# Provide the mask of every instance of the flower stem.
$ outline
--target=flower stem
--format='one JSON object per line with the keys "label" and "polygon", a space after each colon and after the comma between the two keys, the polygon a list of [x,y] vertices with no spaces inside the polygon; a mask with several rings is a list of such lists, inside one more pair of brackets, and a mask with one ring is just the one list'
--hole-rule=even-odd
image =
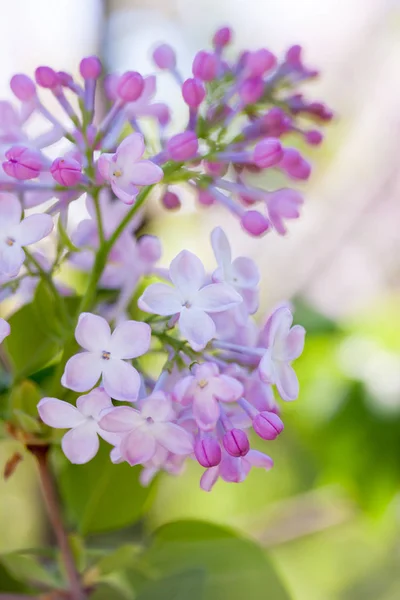
{"label": "flower stem", "polygon": [[65,568],[69,584],[70,600],[85,600],[86,596],[81,586],[80,578],[77,570],[62,518],[58,496],[51,471],[48,458],[49,446],[29,445],[27,448],[33,455],[36,459],[42,491],[49,519],[53,529]]}

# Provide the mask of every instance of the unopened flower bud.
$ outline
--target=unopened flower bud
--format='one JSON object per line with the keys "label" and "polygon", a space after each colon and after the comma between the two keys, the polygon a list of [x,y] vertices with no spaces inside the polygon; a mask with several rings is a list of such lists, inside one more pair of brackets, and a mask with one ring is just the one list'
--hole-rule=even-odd
{"label": "unopened flower bud", "polygon": [[263,94],[264,90],[264,80],[260,77],[252,77],[245,80],[241,85],[239,89],[239,95],[242,100],[245,104],[254,104],[260,99]]}
{"label": "unopened flower bud", "polygon": [[192,71],[194,76],[199,79],[203,81],[211,81],[216,78],[217,73],[218,65],[218,60],[215,54],[210,53],[205,51],[199,51],[196,55],[193,62]]}
{"label": "unopened flower bud", "polygon": [[232,456],[236,457],[245,456],[249,451],[250,447],[248,438],[246,434],[243,430],[239,429],[233,429],[226,432],[223,438],[223,443],[224,447],[228,453]]}
{"label": "unopened flower bud", "polygon": [[157,67],[164,70],[171,70],[175,68],[176,64],[176,56],[175,52],[172,47],[167,44],[162,44],[156,48],[153,53],[153,59]]}
{"label": "unopened flower bud", "polygon": [[182,94],[183,98],[187,105],[193,108],[197,108],[203,101],[206,95],[206,91],[203,84],[199,79],[193,78],[189,78],[183,83],[182,88]]}
{"label": "unopened flower bud", "polygon": [[13,93],[20,101],[24,102],[30,100],[36,96],[36,88],[35,84],[27,75],[23,74],[17,74],[12,77],[10,82],[10,86]]}
{"label": "unopened flower bud", "polygon": [[297,67],[301,66],[301,59],[302,47],[299,45],[293,45],[287,50],[285,58],[286,59],[286,63],[290,64],[293,67]]}
{"label": "unopened flower bud", "polygon": [[170,138],[167,143],[166,147],[170,158],[176,161],[184,161],[194,157],[196,155],[198,148],[198,140],[195,133],[191,131],[186,131]]}
{"label": "unopened flower bud", "polygon": [[54,179],[61,185],[69,187],[77,184],[82,178],[81,167],[80,163],[76,160],[72,158],[56,158],[51,166],[50,171]]}
{"label": "unopened flower bud", "polygon": [[263,140],[256,145],[254,149],[253,158],[254,162],[258,167],[263,168],[267,168],[271,167],[275,165],[282,159],[283,155],[283,151],[282,146],[279,140],[275,138],[268,138]]}
{"label": "unopened flower bud", "polygon": [[279,166],[286,171],[288,175],[294,178],[303,180],[307,179],[310,175],[311,171],[311,167],[309,163],[303,158],[298,150],[293,148],[285,148],[281,159],[279,163]]}
{"label": "unopened flower bud", "polygon": [[244,213],[241,219],[241,225],[246,231],[252,235],[257,237],[262,235],[267,232],[270,228],[270,223],[267,218],[263,216],[260,212],[253,210],[249,210]]}
{"label": "unopened flower bud", "polygon": [[230,43],[232,38],[232,30],[228,27],[223,27],[219,29],[218,29],[214,35],[213,40],[213,44],[216,49],[221,48],[222,48]]}
{"label": "unopened flower bud", "polygon": [[255,416],[253,423],[253,428],[257,435],[263,439],[268,440],[273,440],[283,431],[284,425],[282,421],[278,415],[273,412],[264,411]]}
{"label": "unopened flower bud", "polygon": [[214,204],[215,203],[215,199],[213,195],[209,192],[207,190],[201,189],[198,193],[198,201],[204,206],[210,206]]}
{"label": "unopened flower bud", "polygon": [[12,146],[5,154],[7,161],[3,162],[2,166],[6,174],[19,180],[27,180],[36,178],[40,173],[42,169],[42,162],[40,154],[36,151],[23,146]]}
{"label": "unopened flower bud", "polygon": [[169,210],[173,210],[178,209],[181,207],[181,202],[178,196],[178,195],[173,192],[168,191],[163,195],[162,199],[162,203],[165,208]]}
{"label": "unopened flower bud", "polygon": [[221,461],[222,455],[220,446],[217,440],[211,437],[205,437],[201,439],[198,439],[195,444],[194,450],[197,461],[205,468],[210,468],[218,465]]}
{"label": "unopened flower bud", "polygon": [[276,58],[273,53],[266,49],[260,49],[260,50],[248,53],[246,57],[245,62],[246,70],[249,75],[253,77],[261,76],[273,68],[276,64]]}
{"label": "unopened flower bud", "polygon": [[60,79],[57,73],[51,68],[47,66],[41,66],[36,69],[35,74],[35,79],[38,85],[44,88],[53,89],[57,88],[60,84]]}
{"label": "unopened flower bud", "polygon": [[311,145],[320,145],[323,140],[323,135],[317,130],[310,130],[305,133],[305,138],[307,142]]}
{"label": "unopened flower bud", "polygon": [[144,81],[142,76],[137,72],[132,71],[128,71],[123,74],[119,79],[117,86],[117,93],[119,98],[125,102],[132,102],[138,99],[141,95],[143,91],[144,87]]}
{"label": "unopened flower bud", "polygon": [[229,163],[215,162],[204,161],[204,165],[205,171],[209,174],[213,176],[218,176],[220,177],[225,175],[228,170],[229,166]]}
{"label": "unopened flower bud", "polygon": [[86,80],[92,79],[93,80],[97,79],[100,77],[102,70],[102,66],[101,62],[99,58],[95,56],[90,56],[82,59],[79,67],[81,76]]}

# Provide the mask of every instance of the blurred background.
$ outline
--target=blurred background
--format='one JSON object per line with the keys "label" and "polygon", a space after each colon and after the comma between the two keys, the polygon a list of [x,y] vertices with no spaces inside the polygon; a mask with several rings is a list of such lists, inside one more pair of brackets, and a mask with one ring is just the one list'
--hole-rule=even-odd
{"label": "blurred background", "polygon": [[[271,473],[255,472],[240,486],[219,483],[210,495],[198,490],[199,469],[193,464],[179,480],[166,476],[160,480],[157,496],[149,517],[152,525],[178,518],[204,518],[234,527],[264,544],[293,600],[394,600],[400,597],[400,279],[400,4],[399,0],[138,0],[15,0],[11,3],[2,0],[0,28],[0,96],[9,97],[8,81],[14,72],[32,73],[40,63],[77,74],[80,57],[98,52],[111,70],[135,69],[147,74],[154,71],[149,52],[159,40],[169,42],[177,49],[181,73],[188,76],[192,54],[205,47],[217,27],[230,24],[236,33],[233,50],[266,46],[277,54],[296,42],[304,46],[306,63],[321,69],[321,79],[308,86],[307,94],[328,104],[338,117],[328,126],[323,147],[306,151],[314,165],[313,175],[304,188],[306,202],[301,220],[289,223],[289,233],[284,239],[272,234],[261,240],[253,240],[239,231],[239,226],[215,209],[199,211],[188,197],[181,212],[166,215],[153,205],[149,228],[160,235],[165,251],[165,264],[183,247],[196,251],[211,265],[210,245],[203,240],[222,217],[236,254],[253,255],[262,270],[262,305],[264,312],[287,297],[297,306],[296,320],[308,329],[306,349],[296,366],[302,388],[298,402],[283,407],[285,434],[268,449],[276,465]],[[0,552],[36,545],[44,536],[42,508],[31,463],[26,459],[8,483],[0,482]],[[158,96],[173,106],[175,123],[186,117],[179,92],[167,75],[159,75]],[[10,449],[0,451],[0,461],[4,463]]]}

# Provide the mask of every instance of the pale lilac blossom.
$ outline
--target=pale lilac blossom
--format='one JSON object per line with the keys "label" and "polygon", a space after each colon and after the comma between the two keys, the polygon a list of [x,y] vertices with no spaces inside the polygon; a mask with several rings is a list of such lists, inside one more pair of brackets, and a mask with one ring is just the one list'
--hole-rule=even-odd
{"label": "pale lilac blossom", "polygon": [[0,344],[3,342],[6,337],[10,335],[11,330],[10,326],[8,322],[2,318],[0,318]]}

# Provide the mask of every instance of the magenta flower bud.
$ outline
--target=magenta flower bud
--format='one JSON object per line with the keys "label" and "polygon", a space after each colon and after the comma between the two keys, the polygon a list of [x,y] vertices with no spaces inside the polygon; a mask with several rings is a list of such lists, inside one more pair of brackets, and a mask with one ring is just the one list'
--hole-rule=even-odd
{"label": "magenta flower bud", "polygon": [[153,53],[153,59],[157,67],[164,70],[173,70],[176,66],[176,56],[175,52],[172,47],[167,44],[162,44],[156,48]]}
{"label": "magenta flower bud", "polygon": [[57,73],[60,85],[65,87],[69,87],[70,85],[74,83],[72,75],[64,71],[58,71]]}
{"label": "magenta flower bud", "polygon": [[245,60],[246,71],[253,77],[261,76],[274,67],[275,67],[277,61],[275,55],[266,49],[260,49],[260,50],[248,53]]}
{"label": "magenta flower bud", "polygon": [[309,163],[303,158],[298,150],[293,148],[285,148],[284,150],[282,159],[280,161],[279,166],[287,172],[289,176],[294,178],[303,180],[307,179],[310,175],[311,171],[311,167]]}
{"label": "magenta flower bud", "polygon": [[283,431],[284,425],[281,419],[276,413],[272,412],[263,411],[256,416],[253,421],[253,426],[254,430],[258,436],[265,440],[273,440]]}
{"label": "magenta flower bud", "polygon": [[181,202],[178,196],[178,195],[173,192],[167,191],[162,198],[162,203],[165,208],[169,210],[173,210],[178,209],[181,207]]}
{"label": "magenta flower bud", "polygon": [[239,94],[242,100],[246,104],[252,104],[257,102],[262,96],[264,92],[264,80],[260,77],[252,77],[245,80],[241,85],[239,89]]}
{"label": "magenta flower bud", "polygon": [[40,154],[36,151],[23,146],[14,146],[5,153],[6,160],[2,165],[6,174],[19,180],[27,180],[36,178],[40,173],[42,169],[42,162]]}
{"label": "magenta flower bud", "polygon": [[82,178],[81,167],[80,163],[76,160],[72,158],[56,158],[51,166],[50,171],[55,181],[61,185],[69,187],[74,185],[78,183]]}
{"label": "magenta flower bud", "polygon": [[170,111],[167,105],[163,104],[161,104],[158,108],[157,115],[157,119],[160,125],[160,126],[165,127],[169,122],[171,117],[170,112]]}
{"label": "magenta flower bud", "polygon": [[319,145],[323,141],[323,137],[322,133],[317,130],[310,130],[305,133],[305,138],[307,142],[311,145]]}
{"label": "magenta flower bud", "polygon": [[120,99],[126,102],[132,102],[138,99],[141,95],[143,91],[144,87],[144,81],[142,76],[137,72],[132,71],[126,71],[120,78],[117,85],[117,93]]}
{"label": "magenta flower bud", "polygon": [[182,94],[183,98],[187,105],[193,108],[197,108],[201,104],[204,99],[206,95],[206,91],[203,84],[199,79],[193,78],[189,78],[183,83],[182,88]]}
{"label": "magenta flower bud", "polygon": [[41,66],[36,69],[35,74],[35,79],[38,85],[44,88],[52,89],[52,90],[56,88],[60,83],[60,79],[58,75],[52,68],[45,66]]}
{"label": "magenta flower bud", "polygon": [[268,231],[270,227],[270,223],[267,218],[257,211],[253,210],[250,210],[245,212],[241,218],[241,224],[244,230],[245,230],[252,235],[257,237],[262,235]]}
{"label": "magenta flower bud", "polygon": [[214,204],[215,203],[215,199],[213,195],[206,190],[201,189],[198,193],[198,201],[204,206],[210,206]]}
{"label": "magenta flower bud", "polygon": [[282,159],[283,155],[283,151],[282,146],[279,140],[275,138],[268,138],[263,140],[256,145],[254,149],[253,158],[254,162],[258,167],[263,168],[267,168],[271,167],[275,165]]}
{"label": "magenta flower bud", "polygon": [[194,76],[199,79],[203,81],[211,81],[215,78],[217,74],[218,64],[218,59],[215,54],[210,53],[205,51],[199,51],[196,55],[193,62],[192,71]]}
{"label": "magenta flower bud", "polygon": [[232,30],[228,27],[223,27],[219,29],[218,29],[214,35],[213,40],[213,44],[216,49],[222,48],[230,43],[232,39]]}
{"label": "magenta flower bud", "polygon": [[293,45],[287,50],[285,58],[287,63],[291,65],[293,67],[297,67],[301,66],[301,59],[302,47],[299,45]]}
{"label": "magenta flower bud", "polygon": [[223,438],[223,443],[224,447],[228,453],[232,456],[236,457],[245,456],[249,451],[250,447],[248,438],[246,434],[243,430],[237,429],[233,429],[226,432]]}
{"label": "magenta flower bud", "polygon": [[211,437],[206,437],[197,440],[195,444],[194,451],[197,460],[202,466],[206,468],[210,468],[218,465],[221,461],[222,455],[220,446],[217,440]]}
{"label": "magenta flower bud", "polygon": [[27,75],[23,74],[17,74],[12,77],[10,82],[10,86],[13,93],[20,101],[24,102],[30,100],[36,96],[36,88],[35,84]]}
{"label": "magenta flower bud", "polygon": [[213,176],[220,176],[220,177],[224,176],[227,172],[229,167],[229,163],[216,162],[212,162],[204,161],[204,165],[205,171],[209,174]]}
{"label": "magenta flower bud", "polygon": [[86,80],[89,79],[95,80],[99,78],[102,72],[102,64],[99,58],[95,56],[90,56],[82,59],[79,67],[81,76]]}
{"label": "magenta flower bud", "polygon": [[176,161],[184,161],[194,157],[196,155],[198,148],[198,140],[196,134],[191,131],[186,131],[170,138],[167,143],[166,148],[170,158]]}

